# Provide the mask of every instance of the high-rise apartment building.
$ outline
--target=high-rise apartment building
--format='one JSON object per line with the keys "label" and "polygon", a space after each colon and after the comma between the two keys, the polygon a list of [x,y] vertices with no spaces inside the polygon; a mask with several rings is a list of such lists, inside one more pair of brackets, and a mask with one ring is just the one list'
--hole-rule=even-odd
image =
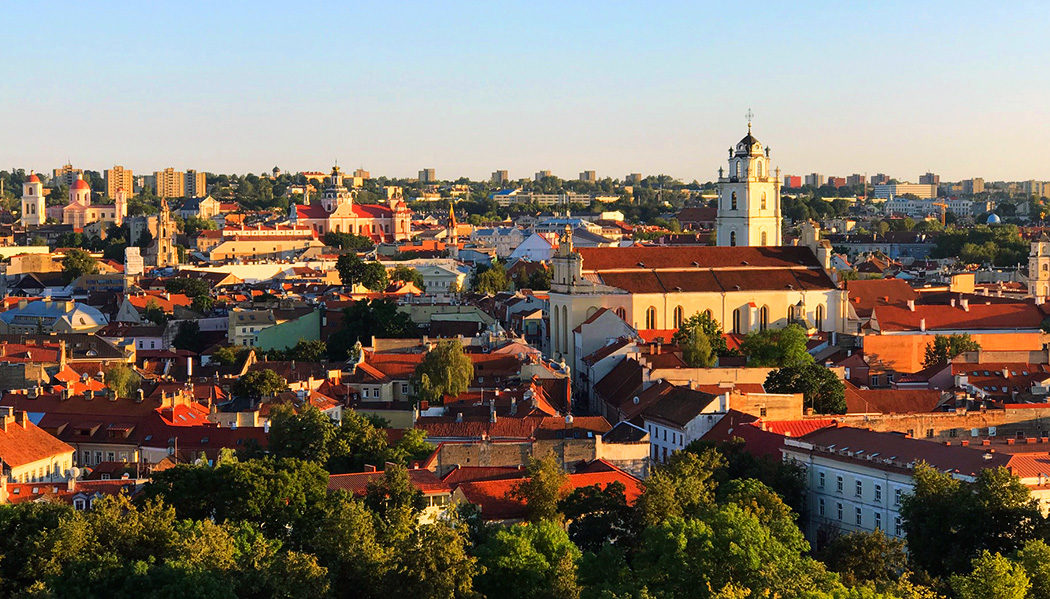
{"label": "high-rise apartment building", "polygon": [[370,179],[370,172],[362,168],[357,168],[353,173],[353,178],[359,178],[365,180]]}
{"label": "high-rise apartment building", "polygon": [[491,181],[493,184],[500,185],[506,184],[509,180],[508,171],[506,170],[497,170],[492,172],[491,177]]}
{"label": "high-rise apartment building", "polygon": [[875,199],[887,199],[887,200],[906,195],[913,195],[921,199],[929,199],[937,197],[937,185],[931,184],[896,183],[894,184],[880,184],[875,186],[874,193]]}
{"label": "high-rise apartment building", "polygon": [[534,180],[537,182],[541,181],[545,178],[552,176],[552,171],[548,170],[540,170],[535,173]]}
{"label": "high-rise apartment building", "polygon": [[596,171],[591,170],[587,170],[583,171],[579,174],[579,180],[582,182],[596,183]]}
{"label": "high-rise apartment building", "polygon": [[83,177],[83,169],[74,169],[71,164],[67,164],[60,168],[53,169],[54,184],[64,184],[67,186],[72,186],[79,176]]}
{"label": "high-rise apartment building", "polygon": [[801,176],[789,175],[785,175],[783,181],[783,186],[786,188],[801,188],[803,184],[803,180]]}
{"label": "high-rise apartment building", "polygon": [[184,183],[184,197],[189,198],[202,198],[207,196],[206,173],[200,172],[193,170],[189,170],[185,172]]}
{"label": "high-rise apartment building", "polygon": [[871,176],[871,181],[869,182],[873,185],[879,185],[888,184],[891,178],[887,175],[882,173],[878,173],[878,174]]}
{"label": "high-rise apartment building", "polygon": [[418,178],[419,182],[423,184],[427,184],[432,183],[437,181],[435,169],[433,168],[426,168],[418,171]]}
{"label": "high-rise apartment building", "polygon": [[816,187],[820,187],[824,185],[825,181],[825,175],[818,173],[812,173],[805,176],[805,184],[811,186]]}
{"label": "high-rise apartment building", "polygon": [[859,174],[853,174],[846,177],[846,184],[849,186],[858,186],[866,184],[866,176]]}
{"label": "high-rise apartment building", "polygon": [[919,184],[932,185],[939,185],[940,181],[940,176],[931,172],[927,172],[919,177]]}
{"label": "high-rise apartment building", "polygon": [[154,176],[155,194],[161,198],[177,198],[185,196],[185,173],[180,171],[175,171],[171,166],[161,171],[155,171]]}
{"label": "high-rise apartment building", "polygon": [[637,185],[641,183],[643,177],[641,173],[629,173],[625,178],[625,184],[630,185]]}
{"label": "high-rise apartment building", "polygon": [[123,189],[125,193],[129,196],[134,193],[134,176],[132,170],[123,167],[119,165],[116,165],[111,168],[104,171],[104,176],[106,188],[106,197],[110,199],[115,199],[119,190]]}
{"label": "high-rise apartment building", "polygon": [[971,178],[973,179],[962,181],[962,190],[964,194],[972,195],[984,192],[985,186],[983,178]]}
{"label": "high-rise apartment building", "polygon": [[836,188],[842,187],[846,185],[846,178],[843,177],[829,176],[827,180],[827,184],[832,186]]}

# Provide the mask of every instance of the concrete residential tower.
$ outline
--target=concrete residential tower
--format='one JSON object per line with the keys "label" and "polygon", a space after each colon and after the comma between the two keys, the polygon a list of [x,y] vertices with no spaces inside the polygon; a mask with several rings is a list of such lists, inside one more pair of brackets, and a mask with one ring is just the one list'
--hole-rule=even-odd
{"label": "concrete residential tower", "polygon": [[771,166],[769,147],[764,148],[757,139],[752,136],[750,121],[747,135],[729,150],[729,168],[727,173],[720,168],[718,185],[719,191],[717,219],[717,246],[782,246],[782,220],[779,190],[779,168],[774,172]]}

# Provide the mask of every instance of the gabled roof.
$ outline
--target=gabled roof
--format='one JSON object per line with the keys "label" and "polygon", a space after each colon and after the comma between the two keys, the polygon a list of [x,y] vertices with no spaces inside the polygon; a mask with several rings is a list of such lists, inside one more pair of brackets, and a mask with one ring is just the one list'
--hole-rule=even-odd
{"label": "gabled roof", "polygon": [[73,452],[74,448],[52,436],[31,422],[26,413],[22,412],[12,418],[0,432],[0,460],[9,467],[18,467],[64,454]]}
{"label": "gabled roof", "polygon": [[1018,302],[1007,304],[969,304],[968,309],[957,306],[916,304],[914,311],[906,307],[884,305],[874,306],[873,315],[881,331],[919,331],[924,321],[926,330],[996,330],[1000,329],[1015,330],[1038,330],[1044,317],[1039,308],[1032,304]]}
{"label": "gabled roof", "polygon": [[905,305],[908,300],[918,300],[919,295],[904,279],[888,279],[856,280],[846,281],[846,287],[848,292],[850,304],[861,318],[870,316],[872,309],[877,305]]}
{"label": "gabled roof", "polygon": [[935,411],[941,400],[941,392],[937,390],[921,389],[861,389],[845,380],[845,398],[847,406],[847,413],[882,413],[886,414],[903,413],[921,413]]}
{"label": "gabled roof", "polygon": [[761,247],[670,246],[632,246],[619,248],[578,248],[577,252],[583,257],[583,271],[602,271],[624,269],[688,269],[694,261],[702,268],[739,268],[743,266],[786,268],[819,268],[820,266],[811,250],[803,246]]}
{"label": "gabled roof", "polygon": [[644,410],[643,415],[647,420],[659,421],[680,427],[684,427],[701,413],[709,405],[716,400],[718,396],[708,393],[694,390],[684,386],[674,386],[663,394]]}
{"label": "gabled roof", "polygon": [[[328,491],[343,490],[357,496],[364,496],[367,491],[367,487],[370,482],[381,479],[384,475],[383,471],[330,475],[328,485]],[[451,492],[451,487],[430,470],[422,469],[408,469],[408,475],[410,483],[425,495],[443,495]]]}

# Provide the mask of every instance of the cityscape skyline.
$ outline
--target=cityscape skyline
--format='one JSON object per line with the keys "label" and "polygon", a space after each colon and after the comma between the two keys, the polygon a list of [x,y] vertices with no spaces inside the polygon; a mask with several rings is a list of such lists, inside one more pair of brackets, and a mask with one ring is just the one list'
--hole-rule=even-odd
{"label": "cityscape skyline", "polygon": [[[776,7],[730,18],[718,3],[659,5],[640,14],[626,6],[532,4],[528,5],[355,7],[258,3],[250,13],[237,6],[155,4],[118,12],[59,2],[42,7],[10,7],[11,21],[42,25],[11,29],[0,106],[9,123],[0,137],[0,165],[47,171],[68,161],[98,170],[117,163],[141,173],[169,166],[230,173],[261,172],[276,164],[287,171],[313,170],[334,162],[394,177],[411,177],[423,167],[435,168],[439,178],[486,179],[494,169],[508,169],[513,180],[546,168],[566,178],[586,169],[619,179],[630,172],[663,173],[684,180],[714,180],[728,140],[743,136],[746,110],[755,110],[755,136],[773,149],[773,162],[785,173],[888,173],[911,180],[930,170],[950,181],[982,176],[987,181],[1048,179],[1038,151],[1018,151],[1018,143],[1045,148],[1050,123],[1038,108],[1050,82],[1029,76],[1050,58],[1036,38],[1011,33],[1017,22],[1036,22],[1041,7],[1029,2],[1004,11],[936,2],[921,14],[902,2],[829,10],[819,5]],[[804,23],[822,33],[800,39],[792,27]],[[295,23],[325,26],[293,35]],[[944,44],[947,38],[968,39],[966,44]]]}

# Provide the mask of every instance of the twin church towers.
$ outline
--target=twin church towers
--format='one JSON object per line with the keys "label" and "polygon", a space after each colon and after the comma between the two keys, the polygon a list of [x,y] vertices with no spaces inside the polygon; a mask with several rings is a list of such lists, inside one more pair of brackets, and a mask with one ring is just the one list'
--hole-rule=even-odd
{"label": "twin church towers", "polygon": [[772,169],[769,147],[764,147],[751,133],[751,124],[749,119],[747,135],[729,150],[728,172],[719,168],[716,244],[720,246],[782,246],[782,220],[780,194],[779,169]]}

